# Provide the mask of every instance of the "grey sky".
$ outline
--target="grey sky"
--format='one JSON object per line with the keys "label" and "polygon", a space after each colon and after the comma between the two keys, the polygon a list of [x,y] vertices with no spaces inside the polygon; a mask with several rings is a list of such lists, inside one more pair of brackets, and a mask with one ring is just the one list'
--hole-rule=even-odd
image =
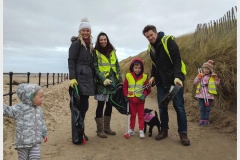
{"label": "grey sky", "polygon": [[68,67],[67,61],[68,57],[68,50],[71,43],[70,37],[79,33],[77,31],[82,18],[86,17],[89,19],[92,29],[92,36],[95,43],[97,35],[101,31],[107,33],[111,42],[117,50],[117,53],[119,61],[128,57],[136,55],[147,49],[148,42],[142,34],[142,29],[148,24],[152,24],[156,26],[159,31],[163,31],[168,35],[180,36],[180,35],[192,32],[196,29],[197,24],[202,23],[207,23],[211,20],[216,20],[223,16],[226,12],[237,5],[237,0],[203,0],[199,1],[193,0],[187,0],[183,1],[173,0],[164,1],[156,0],[143,0],[139,1],[135,0],[106,0],[102,1],[96,0],[12,0],[3,0],[3,72],[30,72],[34,73],[38,72],[47,73],[68,73]]}

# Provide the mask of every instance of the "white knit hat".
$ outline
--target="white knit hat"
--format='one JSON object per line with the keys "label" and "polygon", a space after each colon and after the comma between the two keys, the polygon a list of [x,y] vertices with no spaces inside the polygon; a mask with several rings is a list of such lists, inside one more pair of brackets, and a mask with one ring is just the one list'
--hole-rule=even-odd
{"label": "white knit hat", "polygon": [[78,31],[78,33],[81,29],[86,28],[91,30],[91,26],[87,18],[83,18],[81,21]]}

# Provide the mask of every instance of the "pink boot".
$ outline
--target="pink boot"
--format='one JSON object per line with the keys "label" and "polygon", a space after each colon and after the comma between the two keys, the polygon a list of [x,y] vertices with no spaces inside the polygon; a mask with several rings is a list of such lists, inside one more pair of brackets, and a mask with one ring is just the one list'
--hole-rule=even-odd
{"label": "pink boot", "polygon": [[204,124],[204,120],[200,120],[198,126],[203,126]]}

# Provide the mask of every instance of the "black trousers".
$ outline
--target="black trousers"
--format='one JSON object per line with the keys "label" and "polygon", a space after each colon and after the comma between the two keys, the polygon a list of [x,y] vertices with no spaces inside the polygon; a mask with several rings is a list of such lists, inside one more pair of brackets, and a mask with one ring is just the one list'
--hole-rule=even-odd
{"label": "black trousers", "polygon": [[[101,118],[103,115],[103,110],[105,103],[105,101],[98,101],[98,103],[96,111],[96,118]],[[111,116],[112,110],[112,105],[108,102],[106,102],[106,107],[104,112],[104,116]]]}
{"label": "black trousers", "polygon": [[81,106],[80,108],[81,116],[83,120],[84,121],[86,113],[89,107],[89,96],[87,95],[80,95],[80,100],[81,98],[80,105],[81,103],[80,107]]}

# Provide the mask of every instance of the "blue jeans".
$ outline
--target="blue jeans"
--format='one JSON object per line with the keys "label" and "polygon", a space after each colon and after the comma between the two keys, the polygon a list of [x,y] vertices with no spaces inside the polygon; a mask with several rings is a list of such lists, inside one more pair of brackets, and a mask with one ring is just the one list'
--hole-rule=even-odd
{"label": "blue jeans", "polygon": [[[178,132],[179,133],[187,133],[187,121],[186,114],[184,106],[184,100],[183,96],[184,92],[184,87],[181,87],[181,89],[179,91],[172,100],[173,102],[173,106],[177,114]],[[157,94],[159,111],[160,115],[161,127],[170,129],[169,128],[168,122],[169,122],[168,110],[168,106],[160,105],[160,102],[162,98],[163,98],[165,94],[169,92],[169,88],[165,88],[161,85],[158,85],[157,88]]]}
{"label": "blue jeans", "polygon": [[199,98],[198,101],[199,101],[200,111],[200,120],[209,120],[209,118],[211,107],[213,103],[213,99],[209,99],[208,102],[209,100],[209,106],[207,106],[206,107],[205,102],[203,98]]}

